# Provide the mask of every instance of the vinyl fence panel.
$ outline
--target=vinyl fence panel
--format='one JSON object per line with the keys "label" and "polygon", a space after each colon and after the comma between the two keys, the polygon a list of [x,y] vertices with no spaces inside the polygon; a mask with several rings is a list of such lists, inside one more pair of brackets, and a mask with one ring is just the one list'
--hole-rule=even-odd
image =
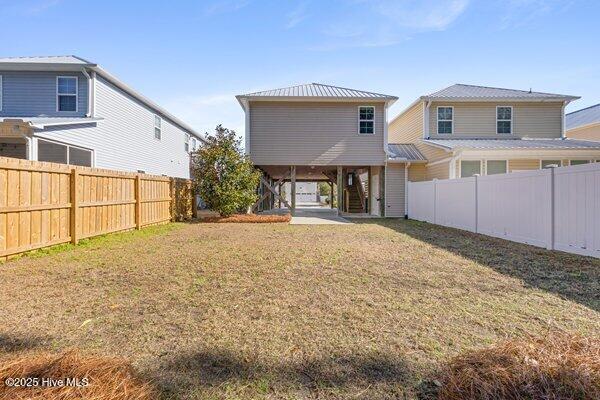
{"label": "vinyl fence panel", "polygon": [[468,178],[419,182],[409,182],[408,187],[408,214],[410,218],[484,234],[513,241],[600,258],[600,163]]}

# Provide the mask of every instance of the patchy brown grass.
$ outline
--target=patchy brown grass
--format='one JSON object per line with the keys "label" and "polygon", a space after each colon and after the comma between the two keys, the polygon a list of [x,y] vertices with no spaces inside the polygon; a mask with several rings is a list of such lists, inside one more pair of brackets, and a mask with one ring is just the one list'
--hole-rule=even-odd
{"label": "patchy brown grass", "polygon": [[[84,356],[76,351],[70,351],[60,355],[43,352],[32,353],[0,358],[0,400],[44,400],[53,399],[68,400],[83,399],[106,400],[149,400],[158,398],[151,385],[137,377],[132,367],[127,361],[117,358]],[[6,379],[17,379],[20,384],[30,386],[6,386]]]}
{"label": "patchy brown grass", "polygon": [[212,223],[287,223],[291,221],[291,214],[279,215],[269,215],[247,214],[238,214],[226,217],[215,216],[209,217],[205,217],[200,219],[201,222]]}
{"label": "patchy brown grass", "polygon": [[586,338],[571,334],[557,334],[525,340],[512,340],[490,347],[464,353],[451,360],[445,372],[439,398],[443,400],[454,400],[485,399],[489,400],[522,399],[600,399],[600,338]]}
{"label": "patchy brown grass", "polygon": [[464,351],[482,348],[501,341],[561,330],[591,337],[600,331],[600,260],[565,254],[410,221],[398,220],[362,220],[346,225],[233,224],[221,223],[178,224],[139,235],[132,233],[89,242],[85,246],[36,258],[27,257],[0,265],[0,353],[14,354],[26,351],[80,349],[81,353],[124,357],[168,399],[269,399],[413,398],[423,394],[448,360]]}

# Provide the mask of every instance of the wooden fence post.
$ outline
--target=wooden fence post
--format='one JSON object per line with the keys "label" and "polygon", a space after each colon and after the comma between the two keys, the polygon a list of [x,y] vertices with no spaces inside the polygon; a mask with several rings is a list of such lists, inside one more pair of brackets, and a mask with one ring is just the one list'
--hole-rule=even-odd
{"label": "wooden fence post", "polygon": [[73,168],[71,172],[70,187],[71,206],[70,215],[70,229],[71,243],[75,245],[78,244],[79,239],[77,229],[77,214],[78,204],[79,200],[77,194],[78,193],[77,186],[78,176],[79,174],[77,169]]}
{"label": "wooden fence post", "polygon": [[141,229],[141,177],[138,173],[138,175],[136,175],[135,184],[135,217],[136,229],[139,230]]}

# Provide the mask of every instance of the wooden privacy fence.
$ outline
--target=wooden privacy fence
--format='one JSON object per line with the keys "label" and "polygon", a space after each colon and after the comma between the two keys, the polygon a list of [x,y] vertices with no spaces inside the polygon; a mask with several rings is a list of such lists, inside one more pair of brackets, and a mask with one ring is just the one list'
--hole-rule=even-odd
{"label": "wooden privacy fence", "polygon": [[146,226],[176,220],[189,219],[192,215],[193,199],[190,180],[81,167],[0,157],[0,259],[31,250],[67,242],[76,244],[81,239],[129,229],[140,229]]}

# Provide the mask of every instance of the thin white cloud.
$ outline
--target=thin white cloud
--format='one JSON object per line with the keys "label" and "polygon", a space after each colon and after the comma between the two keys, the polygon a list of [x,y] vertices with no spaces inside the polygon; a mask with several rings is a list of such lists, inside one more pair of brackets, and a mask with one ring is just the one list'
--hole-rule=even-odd
{"label": "thin white cloud", "polygon": [[11,1],[0,1],[0,11],[6,14],[31,16],[36,15],[42,14],[46,11],[60,4],[61,0],[32,0],[28,1],[17,1],[19,2]]}
{"label": "thin white cloud", "polygon": [[499,29],[506,29],[528,25],[545,16],[554,12],[561,13],[565,11],[573,5],[574,1],[560,0],[507,0],[503,5],[503,9],[504,13],[501,18]]}
{"label": "thin white cloud", "polygon": [[285,26],[286,29],[292,29],[298,25],[308,17],[307,9],[308,5],[308,1],[303,1],[299,5],[286,15],[287,19]]}
{"label": "thin white cloud", "polygon": [[341,48],[362,47],[382,47],[394,45],[409,39],[414,34],[431,31],[444,31],[466,11],[470,0],[347,0],[340,4],[344,7],[343,11],[333,16],[334,22],[322,29],[322,33],[330,39],[311,48],[315,50],[332,50]]}

